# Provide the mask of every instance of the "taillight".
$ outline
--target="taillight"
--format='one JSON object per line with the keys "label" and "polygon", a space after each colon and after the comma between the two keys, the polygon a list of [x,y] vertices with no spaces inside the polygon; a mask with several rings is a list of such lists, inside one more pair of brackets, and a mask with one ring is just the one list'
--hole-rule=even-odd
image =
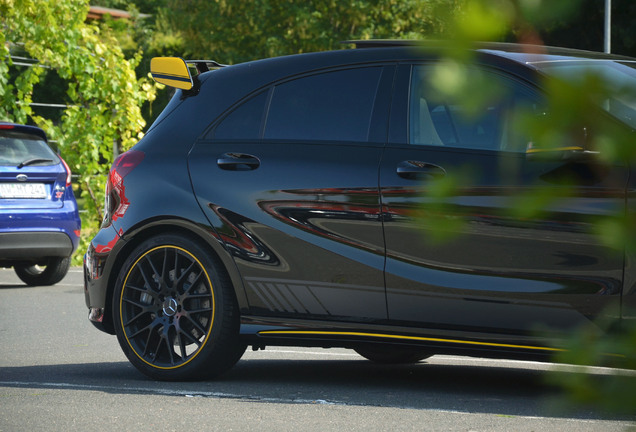
{"label": "taillight", "polygon": [[134,150],[130,150],[117,157],[113,164],[111,168],[111,172],[116,171],[122,179],[144,159],[145,155],[142,151]]}
{"label": "taillight", "polygon": [[64,160],[63,158],[59,157],[65,169],[67,174],[66,179],[66,187],[70,187],[71,186],[72,176],[71,171],[68,165]]}
{"label": "taillight", "polygon": [[123,180],[133,169],[141,163],[145,156],[143,152],[136,150],[129,150],[118,157],[114,162],[109,173],[106,186],[104,208],[104,217],[103,226],[108,226],[113,221],[124,215],[130,204],[126,196]]}

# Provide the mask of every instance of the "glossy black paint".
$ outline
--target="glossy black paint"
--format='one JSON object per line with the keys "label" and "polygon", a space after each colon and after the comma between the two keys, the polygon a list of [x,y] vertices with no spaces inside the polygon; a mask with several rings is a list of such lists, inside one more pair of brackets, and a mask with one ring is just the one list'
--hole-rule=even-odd
{"label": "glossy black paint", "polygon": [[[609,249],[599,241],[597,225],[626,210],[633,215],[633,178],[628,185],[629,171],[626,166],[605,166],[596,161],[531,161],[522,153],[409,144],[408,123],[409,86],[414,66],[436,61],[415,47],[386,47],[302,55],[241,64],[200,75],[194,92],[178,92],[135,150],[144,153],[143,161],[122,179],[128,204],[123,214],[104,226],[93,240],[86,256],[86,306],[105,313],[92,321],[103,330],[112,332],[112,292],[121,264],[136,245],[155,233],[192,233],[208,246],[209,253],[221,262],[232,283],[242,318],[241,337],[256,347],[268,344],[354,347],[360,343],[424,344],[437,351],[510,357],[545,357],[552,353],[550,338],[577,326],[593,323],[602,315],[620,316],[622,304],[636,310],[633,254]],[[323,140],[268,136],[266,108],[285,84],[320,74],[371,69],[378,71],[367,137]],[[501,51],[480,53],[481,66],[510,77],[540,96],[540,82],[536,71]],[[515,218],[508,212],[518,196],[539,186],[561,189],[562,198],[544,214],[528,219]],[[426,195],[433,181],[454,175],[461,179],[456,194],[433,206]],[[420,216],[427,213],[462,223],[453,225],[448,242],[436,244],[429,231],[441,229]],[[250,104],[244,111],[255,119],[245,124],[230,122],[232,112]],[[565,187],[556,180],[566,175],[577,180]],[[242,131],[236,139],[223,128],[229,125]],[[552,328],[550,333],[536,334],[536,328]]]}
{"label": "glossy black paint", "polygon": [[[619,315],[623,270],[623,254],[604,245],[599,235],[599,225],[625,210],[625,188],[629,173],[625,166],[607,166],[597,161],[529,160],[524,153],[430,146],[409,146],[407,137],[396,132],[406,130],[408,91],[413,67],[400,66],[392,111],[403,114],[392,120],[394,140],[386,147],[380,169],[380,184],[385,220],[384,228],[387,251],[386,276],[388,312],[392,322],[419,327],[466,330],[510,334],[531,334],[538,328],[551,328],[554,332],[591,324],[601,314]],[[522,219],[514,216],[514,208],[522,202],[518,197],[540,192],[543,187],[560,198],[549,206],[544,214]],[[456,180],[456,192],[442,201],[429,198],[429,187],[445,175]],[[437,240],[432,231],[444,230],[444,220],[461,221],[449,226],[446,240]],[[524,98],[539,97],[526,80],[519,79]],[[410,175],[404,175],[406,161],[411,165]],[[484,65],[494,71],[502,72],[497,65]],[[427,215],[435,222],[427,223]]]}
{"label": "glossy black paint", "polygon": [[[384,252],[377,189],[377,166],[381,152],[381,147],[324,145],[316,152],[316,145],[295,143],[274,145],[197,143],[191,154],[191,171],[195,191],[206,214],[211,213],[225,221],[219,232],[227,233],[223,238],[232,252],[244,282],[251,313],[267,316],[309,316],[333,319],[386,319],[383,272]],[[258,170],[247,172],[210,171],[219,149],[257,154],[262,163]],[[347,173],[343,176],[331,170],[343,160],[347,163]],[[307,159],[306,154],[315,154],[317,158]],[[289,183],[290,178],[299,179],[293,184]]]}

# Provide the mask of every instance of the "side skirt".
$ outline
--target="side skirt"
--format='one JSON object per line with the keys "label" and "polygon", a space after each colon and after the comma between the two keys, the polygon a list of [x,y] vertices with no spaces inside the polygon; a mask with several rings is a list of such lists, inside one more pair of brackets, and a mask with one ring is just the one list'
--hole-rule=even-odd
{"label": "side skirt", "polygon": [[337,347],[350,348],[372,344],[389,346],[393,345],[414,346],[425,348],[436,354],[449,354],[498,358],[521,359],[549,361],[552,356],[563,349],[548,342],[545,338],[529,336],[514,338],[509,335],[477,334],[469,334],[454,331],[422,329],[375,324],[293,320],[278,320],[267,318],[243,316],[241,324],[241,336],[254,350],[263,349],[268,345],[275,346]]}

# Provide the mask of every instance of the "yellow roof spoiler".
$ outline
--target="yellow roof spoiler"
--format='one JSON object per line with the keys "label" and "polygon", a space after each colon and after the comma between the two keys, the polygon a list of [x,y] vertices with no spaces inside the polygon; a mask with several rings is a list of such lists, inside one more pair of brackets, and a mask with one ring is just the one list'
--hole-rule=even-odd
{"label": "yellow roof spoiler", "polygon": [[[177,57],[156,57],[151,59],[151,75],[156,82],[169,86],[184,90],[191,90],[194,86],[193,77],[199,74],[207,71],[225,66],[212,60],[187,60]],[[191,69],[197,72],[193,75]]]}

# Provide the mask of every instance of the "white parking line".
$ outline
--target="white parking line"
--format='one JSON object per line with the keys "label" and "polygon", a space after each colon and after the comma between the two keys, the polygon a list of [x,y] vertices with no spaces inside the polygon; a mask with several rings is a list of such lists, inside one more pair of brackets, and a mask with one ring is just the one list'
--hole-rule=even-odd
{"label": "white parking line", "polygon": [[[54,389],[61,389],[95,391],[120,392],[144,394],[151,394],[167,396],[193,398],[199,397],[204,398],[232,399],[250,401],[272,403],[299,404],[311,404],[345,406],[377,406],[379,405],[346,402],[333,400],[271,397],[220,392],[180,390],[172,390],[156,387],[129,387],[123,388],[119,386],[100,386],[80,384],[25,381],[0,381],[0,386],[27,388],[39,388],[44,387]],[[581,419],[565,417],[556,417],[555,420],[577,423],[594,424],[603,424],[609,422],[627,427],[635,426],[632,422],[620,420]],[[418,408],[403,405],[402,409],[413,409],[429,411],[445,414],[470,415],[489,414],[433,408]],[[543,420],[547,417],[515,415],[515,419],[538,420]]]}

